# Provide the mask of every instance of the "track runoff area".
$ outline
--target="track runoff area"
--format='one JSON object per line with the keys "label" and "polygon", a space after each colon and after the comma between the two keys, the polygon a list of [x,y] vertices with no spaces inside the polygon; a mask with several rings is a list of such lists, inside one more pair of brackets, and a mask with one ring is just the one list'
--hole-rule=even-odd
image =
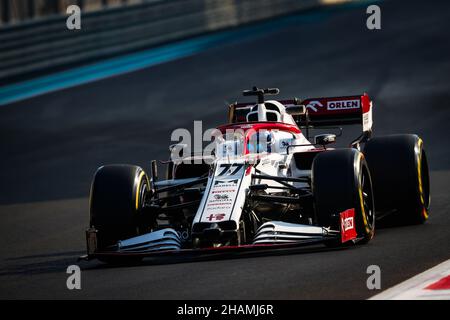
{"label": "track runoff area", "polygon": [[372,297],[370,300],[450,300],[450,259],[395,286],[384,291]]}

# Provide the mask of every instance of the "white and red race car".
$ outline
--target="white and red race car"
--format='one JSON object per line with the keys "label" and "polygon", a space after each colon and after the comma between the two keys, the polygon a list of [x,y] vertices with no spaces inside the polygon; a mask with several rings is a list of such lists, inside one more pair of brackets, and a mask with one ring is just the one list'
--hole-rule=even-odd
{"label": "white and red race car", "polygon": [[[87,232],[87,258],[97,258],[104,261],[114,261],[119,258],[142,258],[150,255],[228,250],[250,250],[308,245],[322,243],[329,246],[339,246],[370,241],[374,235],[376,221],[388,216],[398,224],[422,223],[428,218],[430,198],[428,164],[422,141],[417,135],[405,134],[372,138],[372,103],[367,94],[343,97],[282,100],[265,100],[266,96],[278,94],[278,89],[254,89],[244,91],[244,96],[256,96],[258,102],[236,103],[229,106],[228,124],[219,126],[211,155],[187,155],[167,161],[167,179],[158,180],[155,160],[149,177],[139,166],[125,165],[106,165],[98,169],[92,183],[90,198],[90,226]],[[342,125],[362,125],[361,134],[344,148],[330,148],[342,131]],[[323,133],[310,137],[314,130],[339,131],[337,134]]]}

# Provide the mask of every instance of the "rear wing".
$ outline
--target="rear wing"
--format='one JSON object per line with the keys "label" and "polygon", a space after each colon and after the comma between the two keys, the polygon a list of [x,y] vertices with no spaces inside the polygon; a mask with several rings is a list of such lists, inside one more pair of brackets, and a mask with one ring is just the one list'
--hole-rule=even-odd
{"label": "rear wing", "polygon": [[[228,116],[228,123],[232,124],[233,123],[241,123],[246,122],[246,116],[256,104],[253,102],[244,103],[246,102],[240,103],[237,102],[229,105]],[[302,105],[302,102],[297,98],[286,100],[276,100],[288,108],[290,107]]]}
{"label": "rear wing", "polygon": [[[287,108],[300,105],[304,105],[306,110],[305,114],[293,117],[299,127],[314,127],[318,128],[328,126],[335,126],[353,124],[361,124],[363,128],[363,132],[368,133],[372,132],[372,102],[367,94],[361,95],[337,97],[313,98],[306,99],[302,101],[296,98],[288,100],[278,100]],[[228,119],[229,123],[245,122],[247,114],[255,104],[253,103],[234,103],[229,106],[229,110]]]}
{"label": "rear wing", "polygon": [[315,127],[340,125],[355,124],[361,124],[363,128],[363,132],[372,132],[372,102],[367,94],[365,93],[361,95],[338,97],[314,98],[305,99],[300,103],[305,106],[307,111],[305,115],[297,116],[295,120],[300,127],[310,126]]}

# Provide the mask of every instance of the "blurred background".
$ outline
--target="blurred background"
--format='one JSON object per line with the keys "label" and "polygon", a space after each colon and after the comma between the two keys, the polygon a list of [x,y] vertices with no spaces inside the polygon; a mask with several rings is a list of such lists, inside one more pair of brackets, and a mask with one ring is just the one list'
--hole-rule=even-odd
{"label": "blurred background", "polygon": [[[69,67],[144,49],[150,47],[226,28],[234,27],[321,6],[325,4],[349,2],[345,0],[0,0],[0,84],[6,84]],[[66,26],[68,5],[78,5],[81,10],[81,30],[68,30]]]}
{"label": "blurred background", "polygon": [[111,7],[115,7],[140,3],[149,2],[145,0],[1,0],[0,13],[1,18],[0,21],[1,25],[18,23],[26,21],[45,18],[46,17],[65,14],[67,6],[75,4],[79,6],[84,12],[88,12],[100,10]]}

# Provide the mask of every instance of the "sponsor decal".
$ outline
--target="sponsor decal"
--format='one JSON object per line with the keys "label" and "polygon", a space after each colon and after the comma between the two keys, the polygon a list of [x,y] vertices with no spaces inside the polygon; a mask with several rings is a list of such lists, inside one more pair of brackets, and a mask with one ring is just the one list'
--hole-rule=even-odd
{"label": "sponsor decal", "polygon": [[372,126],[372,113],[371,109],[367,112],[363,113],[363,131],[367,131],[371,130]]}
{"label": "sponsor decal", "polygon": [[343,226],[342,226],[344,231],[347,231],[354,228],[354,220],[353,222],[354,218],[353,217],[349,217],[344,219],[343,220]]}
{"label": "sponsor decal", "polygon": [[356,109],[360,108],[360,101],[359,99],[356,99],[352,100],[347,100],[331,101],[327,101],[327,110],[339,110]]}
{"label": "sponsor decal", "polygon": [[232,163],[219,163],[216,168],[215,173],[216,179],[212,182],[212,186],[206,200],[200,221],[207,222],[225,220],[229,219],[232,213],[234,201],[236,200],[241,179],[242,179],[245,172],[246,167],[245,163]]}
{"label": "sponsor decal", "polygon": [[353,208],[340,213],[340,215],[341,239],[342,243],[352,240],[356,239],[357,235],[355,227],[355,209]]}
{"label": "sponsor decal", "polygon": [[220,221],[224,219],[226,215],[223,213],[218,213],[214,214],[211,214],[205,218],[208,220],[211,221]]}
{"label": "sponsor decal", "polygon": [[[244,170],[244,164],[222,164],[216,172],[219,172],[217,177],[221,176],[221,179],[215,180],[208,196],[205,206],[205,214],[201,220],[205,222],[227,220],[232,213],[233,203],[238,191],[239,183]],[[238,175],[233,175],[234,171],[238,173]]]}
{"label": "sponsor decal", "polygon": [[235,179],[233,180],[217,180],[214,182],[214,186],[232,186],[238,184],[239,179]]}
{"label": "sponsor decal", "polygon": [[293,139],[281,139],[280,142],[280,146],[279,144],[280,149],[285,149],[291,144]]}
{"label": "sponsor decal", "polygon": [[323,105],[320,101],[314,100],[315,101],[310,101],[306,106],[306,108],[311,110],[315,112],[317,112],[319,107],[323,107]]}
{"label": "sponsor decal", "polygon": [[227,200],[229,199],[229,195],[225,194],[219,195],[221,194],[215,194],[214,197],[216,200]]}

